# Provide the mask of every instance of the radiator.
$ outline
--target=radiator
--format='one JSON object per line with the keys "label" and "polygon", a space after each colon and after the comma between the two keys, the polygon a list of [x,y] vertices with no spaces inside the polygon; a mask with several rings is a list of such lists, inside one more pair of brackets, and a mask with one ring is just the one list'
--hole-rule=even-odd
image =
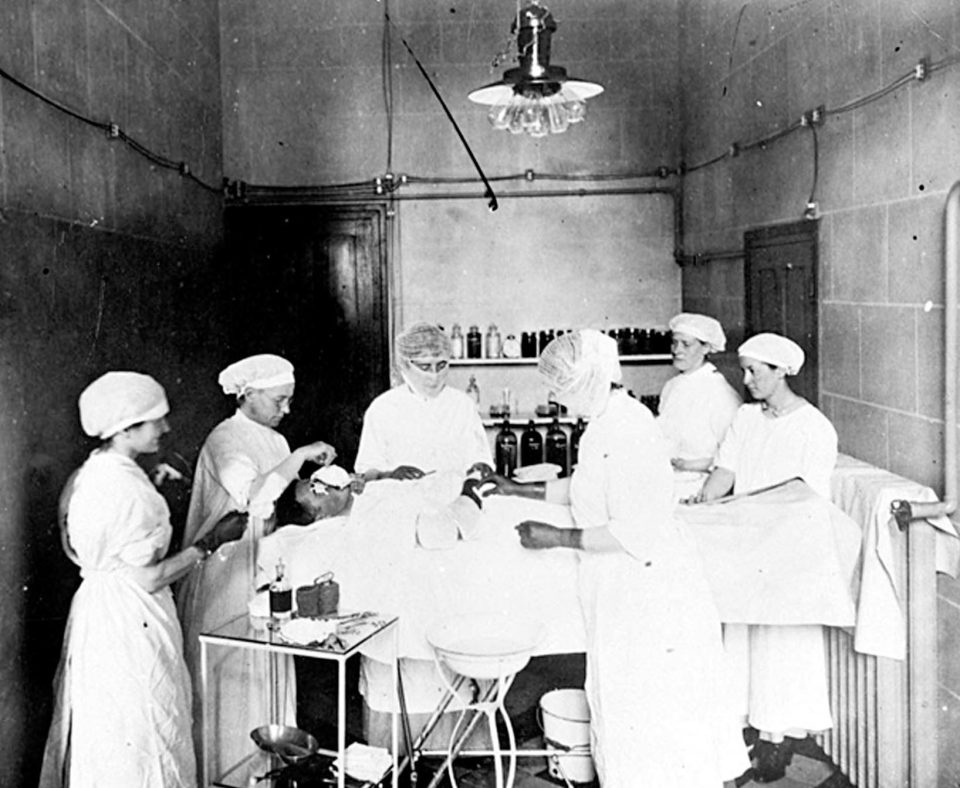
{"label": "radiator", "polygon": [[[818,742],[852,784],[860,788],[926,788],[937,785],[937,559],[937,531],[924,520],[912,522],[902,534],[891,521],[889,525],[899,587],[905,591],[906,657],[905,661],[855,652],[852,632],[834,628],[826,629],[829,686],[834,727],[818,736]],[[876,474],[886,474],[892,486],[882,490],[886,507],[891,491],[907,490],[913,494],[919,485],[875,468]],[[842,500],[835,478],[834,501],[846,510],[850,501]],[[846,478],[847,492],[860,482]],[[877,493],[875,475],[869,494]],[[864,509],[861,498],[858,514]]]}

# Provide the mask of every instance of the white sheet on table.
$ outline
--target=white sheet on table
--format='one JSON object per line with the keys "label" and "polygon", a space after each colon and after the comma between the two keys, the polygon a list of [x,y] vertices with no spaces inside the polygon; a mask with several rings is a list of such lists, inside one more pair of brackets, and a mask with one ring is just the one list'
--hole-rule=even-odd
{"label": "white sheet on table", "polygon": [[[858,651],[896,659],[904,659],[906,654],[906,598],[903,578],[905,570],[898,557],[904,555],[906,537],[899,529],[890,511],[891,502],[899,499],[928,502],[937,500],[933,489],[848,456],[841,455],[832,478],[832,499],[860,525],[864,535],[863,565],[854,648]],[[956,578],[960,561],[960,540],[948,517],[941,516],[927,520],[935,529],[936,570]]]}
{"label": "white sheet on table", "polygon": [[812,491],[803,481],[796,480],[766,492],[721,503],[678,507],[676,512],[700,550],[705,572],[723,622],[778,625],[821,624],[852,627],[856,622],[856,599],[859,582],[860,527],[833,504]]}

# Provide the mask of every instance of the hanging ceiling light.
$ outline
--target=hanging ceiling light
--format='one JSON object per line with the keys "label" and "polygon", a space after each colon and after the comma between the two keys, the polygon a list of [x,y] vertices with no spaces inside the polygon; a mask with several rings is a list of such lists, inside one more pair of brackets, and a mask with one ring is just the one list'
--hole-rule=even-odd
{"label": "hanging ceiling light", "polygon": [[603,92],[603,87],[596,83],[568,77],[564,68],[550,65],[550,40],[557,26],[550,12],[535,0],[518,11],[510,31],[517,36],[519,67],[508,69],[501,80],[470,92],[467,97],[474,102],[491,106],[487,117],[495,128],[517,134],[525,132],[534,137],[542,137],[550,133],[563,133],[570,124],[581,122],[585,118],[586,109],[585,100]]}

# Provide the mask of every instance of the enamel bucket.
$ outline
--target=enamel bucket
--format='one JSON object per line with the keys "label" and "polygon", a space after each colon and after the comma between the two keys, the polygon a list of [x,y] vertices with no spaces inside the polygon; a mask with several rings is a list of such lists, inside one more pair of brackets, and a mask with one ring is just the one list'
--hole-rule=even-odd
{"label": "enamel bucket", "polygon": [[558,780],[579,783],[592,783],[595,777],[595,770],[590,751],[590,716],[585,692],[581,689],[559,689],[545,693],[540,700],[540,708],[545,749],[557,752],[548,756],[548,769],[551,776]]}

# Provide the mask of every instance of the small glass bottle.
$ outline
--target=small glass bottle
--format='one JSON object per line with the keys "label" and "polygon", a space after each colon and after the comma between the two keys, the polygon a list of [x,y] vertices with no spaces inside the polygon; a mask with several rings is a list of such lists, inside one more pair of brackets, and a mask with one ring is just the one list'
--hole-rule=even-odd
{"label": "small glass bottle", "polygon": [[503,342],[501,349],[501,355],[505,358],[515,359],[521,357],[521,345],[514,334],[508,334]]}
{"label": "small glass bottle", "polygon": [[472,359],[480,359],[482,356],[482,338],[478,326],[472,325],[469,329],[466,339],[466,357]]}
{"label": "small glass bottle", "polygon": [[533,331],[529,332],[523,332],[521,336],[521,354],[523,358],[536,358],[538,354],[537,333]]}
{"label": "small glass bottle", "polygon": [[467,395],[471,397],[474,401],[478,412],[480,412],[480,391],[475,376],[471,374],[466,390]]}
{"label": "small glass bottle", "polygon": [[454,323],[452,328],[450,340],[451,342],[451,358],[456,359],[462,359],[464,356],[464,339],[459,324]]}
{"label": "small glass bottle", "polygon": [[569,445],[570,453],[570,464],[571,470],[578,464],[579,446],[582,435],[586,427],[584,419],[581,416],[577,421],[572,431]]}
{"label": "small glass bottle", "polygon": [[271,617],[281,621],[289,620],[292,616],[292,589],[288,580],[285,575],[284,563],[281,558],[277,563],[275,580],[271,583],[269,591],[269,604]]}
{"label": "small glass bottle", "polygon": [[485,351],[485,357],[491,359],[501,358],[501,336],[495,324],[491,324],[486,335]]}
{"label": "small glass bottle", "polygon": [[496,473],[507,478],[511,478],[517,466],[518,445],[517,438],[511,429],[508,420],[504,419],[501,428],[496,437],[495,450]]}

